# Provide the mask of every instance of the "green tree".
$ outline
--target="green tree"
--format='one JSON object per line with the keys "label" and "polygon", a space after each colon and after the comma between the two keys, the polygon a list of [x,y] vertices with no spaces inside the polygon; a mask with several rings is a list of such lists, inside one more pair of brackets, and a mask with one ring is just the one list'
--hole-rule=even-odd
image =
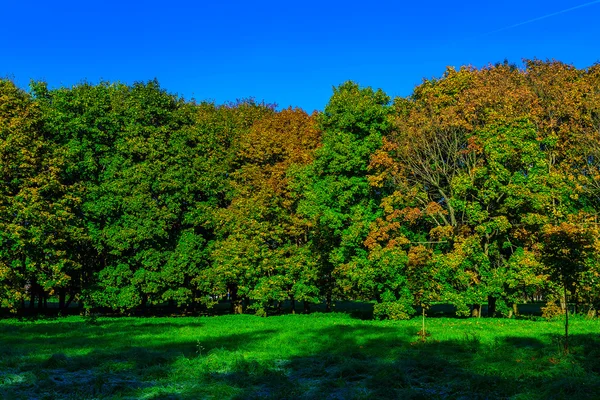
{"label": "green tree", "polygon": [[329,309],[334,291],[343,296],[358,295],[369,297],[376,294],[372,290],[376,285],[362,283],[364,273],[370,269],[372,264],[364,243],[371,223],[378,215],[378,205],[381,194],[371,188],[367,179],[369,161],[372,155],[382,145],[382,137],[390,129],[389,112],[389,97],[382,91],[359,87],[356,83],[347,82],[334,89],[333,94],[323,113],[319,117],[319,124],[323,134],[323,145],[316,152],[314,162],[307,167],[298,181],[303,187],[303,199],[299,206],[299,211],[313,222],[311,237],[315,251],[321,254],[320,276],[322,290],[326,297]]}
{"label": "green tree", "polygon": [[103,224],[103,215],[97,212],[99,206],[95,201],[103,174],[113,153],[113,145],[123,125],[123,121],[112,111],[121,98],[118,94],[125,90],[123,85],[103,83],[96,85],[84,83],[73,87],[49,90],[44,82],[35,82],[31,84],[33,94],[40,107],[42,115],[41,128],[47,142],[51,144],[55,160],[61,160],[55,163],[59,180],[63,188],[62,197],[73,202],[71,213],[73,217],[69,222],[64,259],[69,260],[71,267],[69,283],[58,291],[60,308],[67,307],[75,298],[82,302],[82,292],[95,284],[95,274],[106,264],[107,252],[100,244],[100,228]]}
{"label": "green tree", "polygon": [[206,246],[209,239],[203,229],[204,223],[195,220],[196,202],[205,194],[201,187],[202,181],[197,166],[202,139],[193,128],[195,120],[195,107],[163,90],[156,81],[137,83],[130,87],[123,87],[115,94],[118,100],[111,111],[116,119],[123,122],[113,143],[113,147],[89,206],[89,211],[97,223],[94,228],[97,232],[96,246],[104,250],[104,262],[98,274],[97,285],[90,294],[95,304],[122,309],[128,309],[144,304],[170,302],[190,305],[194,300],[194,281],[207,262]]}

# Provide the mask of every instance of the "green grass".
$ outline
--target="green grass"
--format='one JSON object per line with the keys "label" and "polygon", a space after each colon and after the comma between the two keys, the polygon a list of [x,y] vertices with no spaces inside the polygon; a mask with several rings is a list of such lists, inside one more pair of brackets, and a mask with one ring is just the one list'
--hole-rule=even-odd
{"label": "green grass", "polygon": [[343,313],[317,314],[262,318],[246,315],[237,316],[160,318],[100,318],[92,321],[77,317],[31,321],[0,320],[0,399],[92,399],[115,398],[144,399],[264,399],[338,399],[435,398],[490,399],[503,398],[526,399],[597,399],[600,393],[600,321],[572,318],[572,354],[561,355],[562,323],[530,320],[432,318],[427,321],[430,335],[425,343],[419,340],[420,319],[399,322],[360,320]]}

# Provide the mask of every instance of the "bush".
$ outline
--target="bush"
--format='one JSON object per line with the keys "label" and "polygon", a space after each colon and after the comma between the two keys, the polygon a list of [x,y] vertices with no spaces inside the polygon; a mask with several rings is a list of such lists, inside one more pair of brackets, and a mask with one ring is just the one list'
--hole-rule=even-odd
{"label": "bush", "polygon": [[392,302],[384,302],[376,304],[373,311],[374,317],[380,319],[403,320],[410,319],[415,313],[414,308],[409,304],[405,302],[397,301]]}
{"label": "bush", "polygon": [[564,311],[563,310],[557,303],[553,301],[549,301],[546,305],[546,306],[541,308],[542,313],[542,317],[548,320],[554,320],[564,315]]}

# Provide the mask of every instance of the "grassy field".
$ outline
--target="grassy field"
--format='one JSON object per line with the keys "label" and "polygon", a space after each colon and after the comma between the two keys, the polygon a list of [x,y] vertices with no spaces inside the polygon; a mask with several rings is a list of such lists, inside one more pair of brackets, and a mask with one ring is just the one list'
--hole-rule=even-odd
{"label": "grassy field", "polygon": [[31,321],[0,320],[0,399],[90,399],[94,398],[165,399],[259,399],[383,399],[387,398],[416,399],[442,398],[483,399],[509,398],[520,399],[598,399],[600,395],[600,321],[572,318],[572,353],[566,356],[561,351],[562,322],[503,319],[467,319],[433,318],[428,320],[429,335],[425,343],[419,339],[420,319],[399,322],[362,320],[343,313],[292,315],[264,318],[247,315],[207,317],[115,318],[86,319],[77,317]]}

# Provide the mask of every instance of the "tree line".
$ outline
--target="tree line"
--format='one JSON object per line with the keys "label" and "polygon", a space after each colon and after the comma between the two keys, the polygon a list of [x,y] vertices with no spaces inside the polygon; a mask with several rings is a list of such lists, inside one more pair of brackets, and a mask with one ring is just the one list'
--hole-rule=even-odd
{"label": "tree line", "polygon": [[331,304],[334,299],[376,299],[375,316],[403,320],[439,301],[453,304],[458,315],[481,314],[481,305],[487,302],[489,315],[507,315],[522,299],[537,298],[547,300],[549,309],[574,302],[593,314],[600,304],[600,235],[597,209],[600,205],[600,64],[582,70],[557,61],[526,60],[522,69],[505,62],[481,68],[448,68],[440,78],[424,80],[409,97],[392,99],[384,92],[350,82],[337,86],[324,110],[310,115],[298,108],[281,109],[248,99],[222,105],[185,100],[162,89],[158,82],[81,84],[68,88],[49,89],[45,82],[33,82],[28,93],[7,79],[0,79],[0,307],[13,311],[29,307],[43,309],[51,299],[62,309],[75,302],[85,307],[128,311],[155,304],[210,307],[228,295],[235,313],[249,308],[264,316],[270,305],[282,301]]}

